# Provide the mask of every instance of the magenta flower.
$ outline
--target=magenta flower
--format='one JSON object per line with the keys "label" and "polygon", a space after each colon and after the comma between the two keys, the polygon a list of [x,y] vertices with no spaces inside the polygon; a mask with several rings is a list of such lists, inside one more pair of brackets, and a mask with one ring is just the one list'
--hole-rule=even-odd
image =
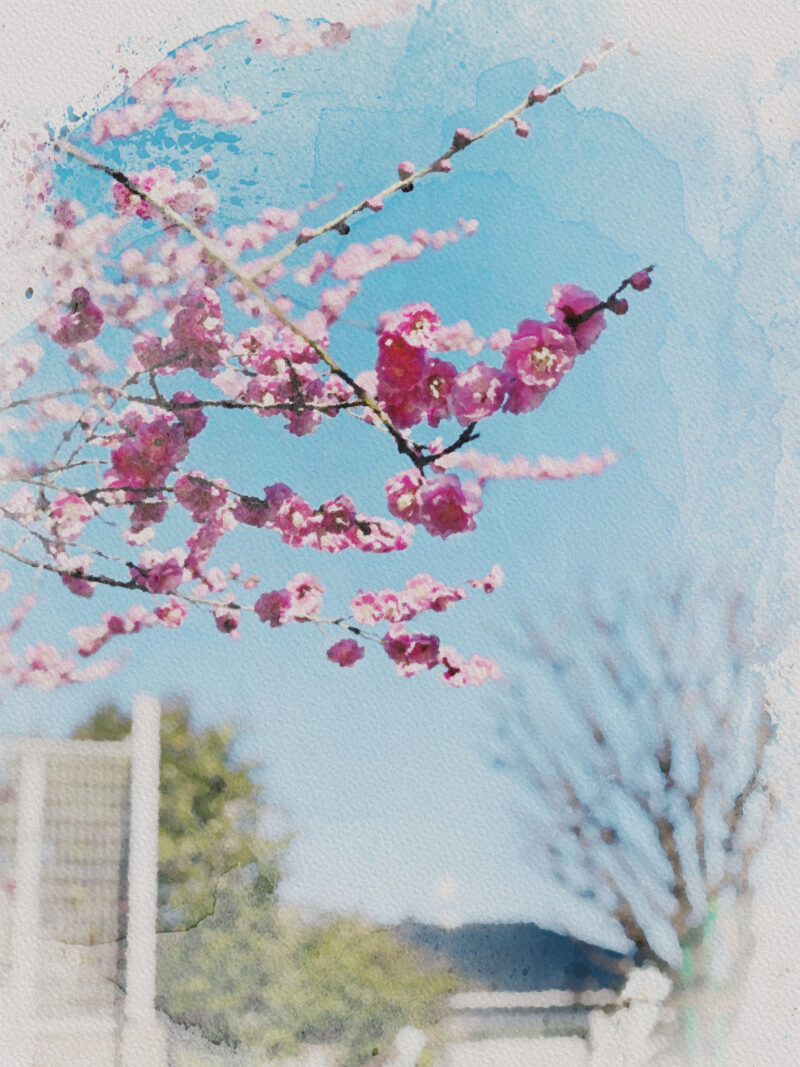
{"label": "magenta flower", "polygon": [[70,347],[85,341],[92,340],[100,333],[104,320],[102,312],[98,306],[92,302],[89,292],[85,287],[81,286],[72,290],[68,314],[61,318],[59,328],[52,334],[53,340],[65,347]]}
{"label": "magenta flower", "polygon": [[550,390],[540,389],[535,386],[526,385],[518,379],[514,379],[509,385],[505,402],[503,408],[505,412],[513,414],[524,414],[536,409],[545,399]]}
{"label": "magenta flower", "polygon": [[439,663],[439,638],[434,635],[419,633],[410,634],[400,625],[391,626],[388,634],[381,640],[384,651],[395,664],[398,674],[409,677],[425,669],[430,670]]}
{"label": "magenta flower", "polygon": [[329,647],[326,654],[328,659],[342,667],[352,667],[357,662],[364,657],[365,651],[363,647],[351,638],[344,638]]}
{"label": "magenta flower", "polygon": [[632,287],[638,291],[643,291],[650,287],[652,280],[648,271],[642,270],[632,275],[629,280]]}
{"label": "magenta flower", "polygon": [[254,607],[255,612],[262,622],[269,622],[271,627],[275,628],[289,621],[292,600],[290,595],[285,589],[269,591],[261,595],[256,601]]}
{"label": "magenta flower", "polygon": [[511,342],[504,351],[504,368],[524,385],[534,387],[539,390],[548,390],[554,388],[573,365],[576,354],[576,344],[572,334],[566,327],[554,324],[547,324],[531,320],[525,320],[519,324]]}
{"label": "magenta flower", "polygon": [[[596,295],[573,284],[554,285],[551,298],[546,307],[547,312],[558,322],[568,324],[569,319],[578,316],[601,303]],[[573,330],[578,353],[583,353],[593,345],[606,325],[603,312],[599,311]]]}
{"label": "magenta flower", "polygon": [[461,426],[483,419],[495,413],[502,406],[506,393],[508,376],[501,371],[489,366],[482,361],[478,361],[467,370],[458,374],[449,393],[449,408]]}
{"label": "magenta flower", "polygon": [[457,376],[456,367],[448,361],[433,358],[428,360],[425,379],[423,385],[427,423],[431,427],[436,429],[442,419],[447,418],[450,414],[449,399],[452,388]]}
{"label": "magenta flower", "polygon": [[467,532],[476,528],[474,516],[482,507],[480,488],[475,482],[463,485],[457,476],[450,474],[425,480],[419,491],[419,521],[431,535],[445,538],[456,533]]}
{"label": "magenta flower", "polygon": [[388,480],[385,485],[385,490],[390,513],[407,522],[420,523],[420,508],[418,494],[424,478],[419,471],[413,468],[398,473]]}
{"label": "magenta flower", "polygon": [[54,537],[62,541],[74,541],[80,536],[87,521],[93,517],[94,513],[93,509],[82,497],[68,493],[60,493],[50,506],[48,518],[48,525]]}
{"label": "magenta flower", "polygon": [[165,554],[153,549],[146,550],[141,553],[138,565],[130,565],[129,570],[134,581],[143,588],[152,593],[174,593],[184,579],[184,565],[187,554],[181,549],[176,548]]}

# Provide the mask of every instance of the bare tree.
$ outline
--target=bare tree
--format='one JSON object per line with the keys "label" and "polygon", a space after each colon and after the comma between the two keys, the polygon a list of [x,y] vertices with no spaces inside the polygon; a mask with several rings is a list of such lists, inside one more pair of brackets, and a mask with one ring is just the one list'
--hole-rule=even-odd
{"label": "bare tree", "polygon": [[547,622],[525,616],[517,648],[532,671],[502,714],[502,763],[527,789],[526,819],[534,840],[536,864],[545,862],[566,891],[590,902],[606,920],[612,917],[632,945],[624,966],[650,960],[679,987],[697,989],[714,978],[711,935],[719,908],[728,905],[742,918],[749,898],[749,869],[765,834],[772,801],[765,779],[765,755],[773,727],[750,635],[751,602],[738,586],[721,580],[706,583],[684,579],[669,586],[656,582],[600,600],[582,594]]}

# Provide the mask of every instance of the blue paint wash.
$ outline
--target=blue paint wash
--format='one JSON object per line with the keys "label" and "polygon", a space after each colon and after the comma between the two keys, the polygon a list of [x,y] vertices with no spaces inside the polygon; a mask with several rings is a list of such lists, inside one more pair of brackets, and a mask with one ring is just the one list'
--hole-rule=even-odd
{"label": "blue paint wash", "polygon": [[[662,571],[711,558],[753,567],[767,549],[773,490],[769,476],[778,458],[761,332],[733,294],[724,268],[705,254],[685,227],[685,176],[664,152],[603,103],[603,85],[620,77],[604,70],[593,76],[595,105],[581,110],[570,92],[535,111],[527,141],[505,129],[457,158],[452,175],[431,177],[377,215],[354,220],[351,239],[365,242],[383,233],[450,227],[460,215],[481,220],[477,236],[369,277],[345,319],[370,324],[384,308],[428,298],[448,323],[465,316],[481,334],[542,314],[553,282],[574,281],[605,296],[625,275],[650,262],[658,264],[651,291],[632,295],[628,316],[610,320],[605,334],[537,413],[491,419],[477,447],[504,457],[619,450],[622,462],[598,478],[560,484],[501,483],[487,487],[476,534],[439,543],[419,532],[409,552],[383,557],[294,552],[257,530],[239,530],[218,561],[222,566],[240,554],[269,590],[304,568],[320,575],[337,610],[358,587],[396,586],[421,569],[453,583],[502,563],[507,585],[491,597],[476,596],[436,620],[447,644],[494,656],[512,677],[524,671],[504,639],[521,606],[547,604],[586,581],[605,587],[641,578],[654,561]],[[140,688],[188,696],[201,723],[233,720],[241,731],[241,754],[263,759],[265,780],[298,832],[285,898],[394,921],[408,915],[437,922],[445,909],[432,887],[446,873],[460,886],[452,906],[462,920],[529,919],[621,946],[587,903],[565,902],[525,850],[509,784],[490,767],[495,738],[490,691],[453,692],[432,677],[401,680],[374,650],[350,673],[327,662],[319,636],[302,625],[274,632],[247,618],[236,643],[218,634],[209,619],[200,616],[175,633],[150,632],[108,647],[133,656],[124,672],[98,684],[50,694],[12,694],[4,706],[4,729],[64,734],[103,699],[128,703]],[[264,112],[257,125],[220,130],[168,120],[118,146],[101,146],[102,158],[131,170],[162,162],[188,176],[205,150],[217,160],[210,174],[223,206],[217,225],[243,221],[271,202],[289,208],[347,182],[336,203],[349,204],[388,183],[400,158],[427,162],[448,144],[455,126],[480,127],[520,99],[533,85],[566,74],[581,58],[580,46],[559,48],[572,61],[551,69],[552,49],[529,44],[518,29],[525,5],[470,4],[443,4],[377,34],[359,30],[345,49],[283,61],[236,46],[214,52],[217,64],[191,81],[225,95],[243,94]],[[299,442],[270,420],[223,415],[191,454],[191,466],[223,473],[244,492],[283,479],[315,503],[346,490],[366,512],[385,513],[382,483],[404,465],[383,438],[341,417]],[[52,608],[35,616],[40,638],[58,639],[65,617],[74,625],[92,622],[119,601],[100,591],[86,604],[45,580],[43,592]],[[374,336],[349,322],[336,326],[331,347],[353,371],[375,362]],[[71,162],[59,170],[65,193],[79,191],[89,208],[109,204],[108,185]],[[639,79],[646,60],[613,58]],[[708,150],[705,164],[718,182],[714,152]],[[344,247],[332,234],[317,247]],[[597,18],[584,4],[588,35]]]}

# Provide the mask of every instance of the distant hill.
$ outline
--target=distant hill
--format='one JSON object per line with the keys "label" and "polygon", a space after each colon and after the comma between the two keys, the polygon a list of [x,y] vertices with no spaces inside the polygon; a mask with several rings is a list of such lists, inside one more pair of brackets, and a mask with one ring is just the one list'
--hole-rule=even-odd
{"label": "distant hill", "polygon": [[543,929],[532,923],[479,923],[450,928],[407,921],[392,928],[396,935],[409,944],[425,950],[442,963],[463,976],[471,984],[488,990],[528,992],[555,988],[579,992],[600,988],[613,988],[620,984],[620,977],[614,973],[614,965],[621,957],[606,950],[583,944],[567,936]]}

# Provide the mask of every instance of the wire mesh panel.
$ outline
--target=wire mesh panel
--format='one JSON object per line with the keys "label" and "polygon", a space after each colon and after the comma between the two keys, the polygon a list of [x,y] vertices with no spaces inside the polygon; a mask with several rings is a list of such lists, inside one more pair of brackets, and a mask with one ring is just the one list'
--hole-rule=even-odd
{"label": "wire mesh panel", "polygon": [[130,747],[128,742],[45,741],[38,739],[0,739],[0,981],[12,1014],[7,1023],[16,1034],[16,1063],[36,1065],[47,1062],[52,1050],[72,1045],[83,1063],[114,1064],[124,980],[122,950],[126,919],[126,862],[130,817]]}
{"label": "wire mesh panel", "polygon": [[[48,959],[42,959],[39,984],[39,1010],[43,1016],[104,1015],[114,1012],[119,999],[121,954],[119,950],[125,931],[125,884],[124,869],[129,813],[129,762],[126,753],[109,754],[101,741],[92,748],[48,753],[43,826],[40,904],[40,929]],[[54,979],[58,971],[74,979],[61,982]]]}

